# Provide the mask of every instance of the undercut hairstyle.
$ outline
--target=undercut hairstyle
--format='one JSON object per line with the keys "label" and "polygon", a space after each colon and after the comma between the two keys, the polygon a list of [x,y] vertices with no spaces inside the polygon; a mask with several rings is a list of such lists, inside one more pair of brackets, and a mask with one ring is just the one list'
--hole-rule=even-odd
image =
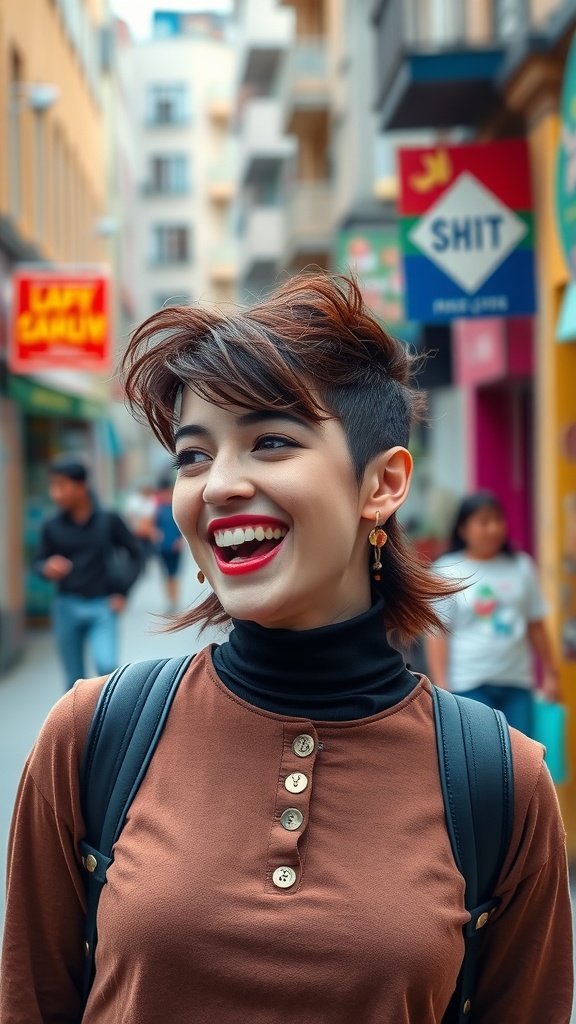
{"label": "undercut hairstyle", "polygon": [[[173,453],[183,388],[216,405],[293,412],[315,424],[333,416],[341,422],[359,486],[368,463],[377,455],[397,445],[408,447],[411,425],[425,415],[425,397],[411,382],[415,359],[403,344],[391,336],[365,305],[360,289],[353,279],[318,273],[303,273],[292,278],[259,303],[228,312],[204,307],[166,307],[151,315],[132,335],[121,365],[127,405],[138,421],[147,422],[164,447]],[[382,552],[381,582],[372,584],[384,595],[386,628],[400,643],[408,643],[426,630],[443,628],[431,602],[460,588],[436,575],[429,565],[421,561],[393,514],[386,524],[388,541]],[[214,593],[204,601],[172,621],[170,628],[179,629],[199,622],[204,626],[228,623],[230,619]],[[367,541],[367,571],[373,552]]]}

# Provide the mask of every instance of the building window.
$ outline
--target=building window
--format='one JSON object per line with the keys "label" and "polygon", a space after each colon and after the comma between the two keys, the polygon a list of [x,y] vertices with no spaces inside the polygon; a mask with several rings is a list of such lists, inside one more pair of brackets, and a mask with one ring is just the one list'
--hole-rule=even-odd
{"label": "building window", "polygon": [[189,188],[188,157],[184,154],[169,154],[171,155],[153,156],[150,160],[150,168],[146,191],[153,194],[182,195],[188,192]]}
{"label": "building window", "polygon": [[186,83],[173,83],[169,84],[157,84],[149,86],[148,97],[148,122],[152,125],[177,125],[186,124],[189,118],[188,105],[188,89]]}
{"label": "building window", "polygon": [[159,265],[189,262],[190,256],[190,229],[186,226],[157,225],[152,228],[151,239],[152,244],[151,251],[151,257],[152,263]]}

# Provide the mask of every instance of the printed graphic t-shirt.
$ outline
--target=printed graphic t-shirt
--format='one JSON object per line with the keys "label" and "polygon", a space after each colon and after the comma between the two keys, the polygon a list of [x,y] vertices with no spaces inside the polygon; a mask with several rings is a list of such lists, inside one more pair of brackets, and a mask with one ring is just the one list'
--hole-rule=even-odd
{"label": "printed graphic t-shirt", "polygon": [[440,574],[449,579],[469,581],[466,589],[437,603],[436,610],[449,631],[448,686],[454,692],[465,692],[486,683],[528,688],[533,686],[531,654],[527,635],[528,623],[542,619],[546,610],[532,559],[527,554],[501,555],[486,561],[474,560],[457,551],[439,558],[434,567]]}

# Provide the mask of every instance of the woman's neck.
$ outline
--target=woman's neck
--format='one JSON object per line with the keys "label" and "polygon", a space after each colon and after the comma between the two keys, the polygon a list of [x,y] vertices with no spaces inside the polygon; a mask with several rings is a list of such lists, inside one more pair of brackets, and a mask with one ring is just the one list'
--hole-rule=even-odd
{"label": "woman's neck", "polygon": [[322,720],[342,720],[366,717],[400,701],[415,685],[414,677],[406,669],[403,658],[387,641],[384,622],[384,601],[378,597],[374,606],[359,615],[341,622],[309,630],[267,629],[251,621],[235,621],[229,641],[213,650],[214,667],[224,684],[251,704],[276,713]]}

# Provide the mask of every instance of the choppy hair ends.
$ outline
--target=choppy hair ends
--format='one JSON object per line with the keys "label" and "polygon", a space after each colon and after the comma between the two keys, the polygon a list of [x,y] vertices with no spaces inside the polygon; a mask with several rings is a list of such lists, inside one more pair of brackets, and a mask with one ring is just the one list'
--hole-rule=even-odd
{"label": "choppy hair ends", "polygon": [[[173,452],[181,394],[185,386],[212,403],[253,408],[274,408],[297,413],[314,423],[333,415],[341,421],[359,483],[371,458],[396,445],[408,446],[411,425],[425,414],[425,396],[411,383],[416,361],[403,344],[391,337],[366,307],[358,283],[349,278],[306,272],[288,280],[269,297],[249,307],[235,307],[232,313],[198,306],[165,308],[152,315],[135,331],[124,356],[122,368],[127,405],[138,420],[147,422],[162,444]],[[441,627],[431,601],[455,589],[422,563],[393,516],[386,527],[390,539],[383,552],[382,590],[386,600],[386,626],[405,643],[426,629]],[[205,626],[226,623],[228,616],[213,593],[207,599],[170,623],[171,630],[199,623]]]}

